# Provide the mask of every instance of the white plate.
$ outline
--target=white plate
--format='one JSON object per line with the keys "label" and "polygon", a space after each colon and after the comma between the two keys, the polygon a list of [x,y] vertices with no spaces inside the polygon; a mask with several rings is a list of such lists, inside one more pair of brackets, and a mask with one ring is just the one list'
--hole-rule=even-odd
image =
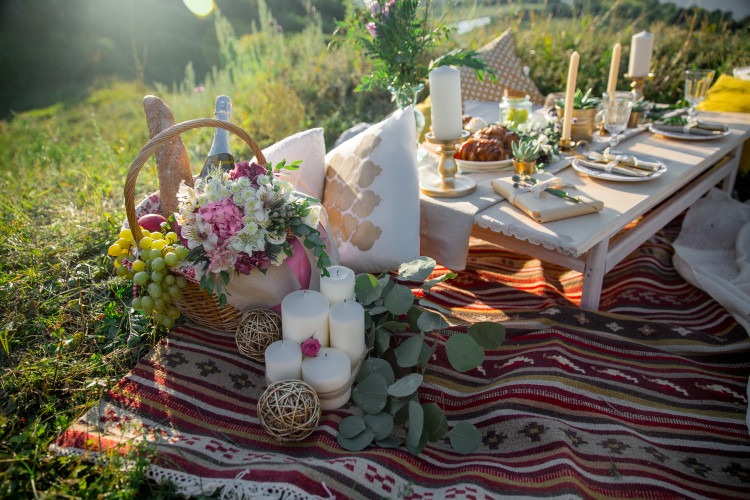
{"label": "white plate", "polygon": [[[667,171],[667,167],[663,163],[659,162],[660,166],[653,174],[645,177],[640,177],[621,175],[614,173],[609,173],[605,171],[594,169],[581,165],[577,159],[573,159],[572,165],[575,170],[590,176],[604,180],[627,182],[637,182],[651,180],[659,177]],[[650,159],[649,159],[649,161],[655,161]]]}
{"label": "white plate", "polygon": [[496,171],[502,170],[512,166],[513,162],[512,159],[497,161],[472,161],[457,159],[455,159],[456,163],[462,172],[471,173],[476,173]]}
{"label": "white plate", "polygon": [[664,137],[682,140],[695,141],[702,141],[713,140],[725,137],[729,135],[731,131],[727,130],[720,134],[706,135],[687,134],[680,132],[672,132],[660,130],[650,125],[649,129],[652,133],[664,136]]}

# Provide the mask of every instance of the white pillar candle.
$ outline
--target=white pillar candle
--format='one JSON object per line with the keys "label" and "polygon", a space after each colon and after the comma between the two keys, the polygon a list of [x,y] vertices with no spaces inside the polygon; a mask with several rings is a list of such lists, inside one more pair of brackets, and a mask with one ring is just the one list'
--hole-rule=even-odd
{"label": "white pillar candle", "polygon": [[291,340],[280,340],[273,343],[266,348],[264,355],[266,372],[266,381],[270,384],[274,382],[286,380],[301,380],[302,355],[300,344]]}
{"label": "white pillar candle", "polygon": [[345,352],[349,357],[351,361],[352,370],[365,350],[365,312],[363,306],[353,300],[346,300],[332,304],[329,313],[330,343],[331,347],[339,349]]}
{"label": "white pillar candle", "polygon": [[282,327],[282,339],[295,341],[301,344],[305,340],[311,337],[317,338],[322,347],[329,346],[328,312],[330,305],[326,296],[316,290],[298,290],[287,295],[282,301],[281,307]]}
{"label": "white pillar candle", "polygon": [[[322,348],[316,357],[305,357],[302,363],[302,380],[311,386],[318,394],[337,391],[347,385],[351,376],[350,360],[346,353],[338,349],[330,348]],[[332,399],[321,399],[321,409],[328,410],[339,408],[348,402],[351,395],[351,386],[341,395]]]}
{"label": "white pillar candle", "polygon": [[570,141],[571,137],[572,119],[574,103],[574,97],[576,88],[578,67],[580,57],[577,51],[575,51],[571,54],[565,94],[565,103],[562,129],[561,134],[561,141]]}
{"label": "white pillar candle", "polygon": [[332,266],[327,268],[330,276],[321,276],[320,286],[320,290],[328,299],[330,305],[340,301],[355,298],[355,273],[350,269],[343,266]]}
{"label": "white pillar candle", "polygon": [[459,70],[446,66],[441,66],[431,71],[429,75],[432,127],[433,135],[440,140],[447,140],[460,138],[463,131],[462,120],[462,111],[460,77]]}
{"label": "white pillar candle", "polygon": [[617,81],[619,73],[619,67],[621,56],[621,43],[616,43],[613,48],[609,75],[607,88],[607,92],[611,95],[616,91]]}
{"label": "white pillar candle", "polygon": [[629,77],[646,77],[649,73],[653,48],[653,34],[644,31],[633,36],[631,40],[631,47],[628,74]]}

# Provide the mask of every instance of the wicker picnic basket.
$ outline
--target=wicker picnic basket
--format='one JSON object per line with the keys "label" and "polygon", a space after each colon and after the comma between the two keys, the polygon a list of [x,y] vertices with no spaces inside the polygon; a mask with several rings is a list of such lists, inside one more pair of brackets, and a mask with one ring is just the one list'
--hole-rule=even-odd
{"label": "wicker picnic basket", "polygon": [[[253,138],[240,127],[229,122],[208,118],[202,118],[185,121],[174,125],[155,136],[142,148],[130,166],[127,176],[124,189],[124,197],[127,220],[135,240],[139,242],[142,235],[136,214],[135,193],[136,180],[141,170],[149,158],[155,153],[158,148],[184,132],[201,127],[214,128],[221,128],[233,133],[242,139],[251,149],[260,165],[267,166],[267,161],[261,150]],[[211,329],[234,334],[242,320],[243,312],[228,304],[222,307],[217,296],[200,289],[197,283],[188,281],[188,285],[183,291],[182,299],[176,305],[182,314],[197,324]]]}

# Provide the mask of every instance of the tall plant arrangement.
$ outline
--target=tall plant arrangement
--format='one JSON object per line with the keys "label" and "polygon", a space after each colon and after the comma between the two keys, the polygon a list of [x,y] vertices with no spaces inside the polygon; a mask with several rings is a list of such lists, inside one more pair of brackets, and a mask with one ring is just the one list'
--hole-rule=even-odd
{"label": "tall plant arrangement", "polygon": [[455,49],[438,57],[436,49],[449,37],[453,29],[440,20],[433,19],[430,0],[366,0],[364,8],[354,9],[345,20],[338,23],[333,43],[349,43],[362,50],[373,65],[372,71],[364,76],[355,91],[366,91],[378,88],[389,91],[395,95],[407,93],[427,80],[431,70],[442,65],[466,66],[474,69],[481,79],[491,73],[486,63],[477,57],[478,53],[473,50]]}

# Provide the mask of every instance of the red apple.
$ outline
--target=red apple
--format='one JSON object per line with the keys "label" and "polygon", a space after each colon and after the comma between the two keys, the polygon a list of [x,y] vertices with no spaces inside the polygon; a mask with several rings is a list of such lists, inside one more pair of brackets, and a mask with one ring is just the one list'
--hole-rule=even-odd
{"label": "red apple", "polygon": [[161,232],[161,224],[167,222],[166,218],[159,214],[146,214],[138,219],[138,223],[141,227],[150,232]]}

